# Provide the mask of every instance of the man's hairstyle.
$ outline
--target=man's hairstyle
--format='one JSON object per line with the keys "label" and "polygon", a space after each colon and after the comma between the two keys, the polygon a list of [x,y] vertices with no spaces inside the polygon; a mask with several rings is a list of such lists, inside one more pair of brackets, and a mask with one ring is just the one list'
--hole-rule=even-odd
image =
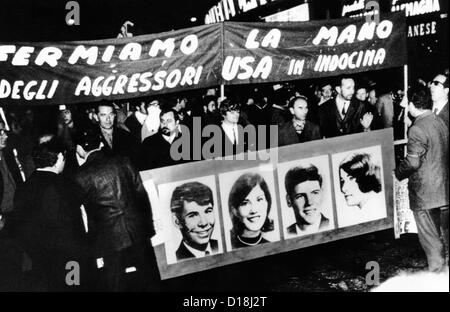
{"label": "man's hairstyle", "polygon": [[444,76],[446,79],[443,84],[444,88],[449,88],[449,74],[447,73],[441,73],[440,75]]}
{"label": "man's hairstyle", "polygon": [[358,83],[355,87],[355,92],[359,90],[360,89],[365,89],[368,94],[369,90],[369,86],[367,84],[361,83],[359,85]]}
{"label": "man's hairstyle", "polygon": [[338,86],[341,87],[343,83],[344,80],[348,80],[350,79],[354,81],[356,80],[351,76],[349,75],[343,75],[339,77],[338,82]]}
{"label": "man's hairstyle", "polygon": [[241,105],[237,100],[228,98],[219,103],[220,104],[219,111],[222,116],[226,116],[226,112],[233,110],[239,110],[241,109]]}
{"label": "man's hairstyle", "polygon": [[208,104],[212,101],[214,101],[217,105],[217,97],[210,95],[208,95],[204,97],[203,102],[203,106],[208,106]]}
{"label": "man's hairstyle", "polygon": [[287,173],[285,177],[285,188],[288,196],[291,197],[295,191],[295,188],[297,185],[306,181],[318,181],[321,188],[322,186],[322,177],[319,173],[317,167],[312,164],[306,167],[298,166],[290,169]]}
{"label": "man's hairstyle", "polygon": [[205,205],[210,204],[214,206],[214,201],[212,192],[210,188],[204,184],[197,182],[188,182],[176,187],[172,194],[170,205],[170,210],[174,213],[179,217],[182,213],[184,209],[184,202],[194,202],[201,206]]}
{"label": "man's hairstyle", "polygon": [[426,86],[418,85],[409,90],[408,93],[408,98],[409,102],[412,102],[417,109],[426,110],[431,109],[433,105],[430,90]]}
{"label": "man's hairstyle", "polygon": [[99,107],[102,106],[111,107],[114,113],[115,113],[115,107],[113,103],[113,102],[105,100],[101,100],[95,108],[96,113],[98,114],[99,112]]}
{"label": "man's hairstyle", "polygon": [[76,144],[81,146],[87,152],[97,149],[102,141],[102,137],[100,133],[96,130],[91,128],[87,128],[81,132],[76,136],[75,141]]}
{"label": "man's hairstyle", "polygon": [[381,171],[380,167],[376,164],[374,162],[371,155],[366,153],[359,154],[355,154],[347,156],[341,163],[339,168],[346,172],[351,177],[355,178],[361,192],[366,193],[373,191],[378,193],[382,190],[381,181]]}
{"label": "man's hairstyle", "polygon": [[65,152],[64,145],[53,136],[51,139],[39,144],[33,149],[32,154],[32,158],[34,162],[36,168],[42,168],[51,167],[56,164],[58,158],[58,154],[62,153],[64,156]]}
{"label": "man's hairstyle", "polygon": [[233,231],[238,235],[242,234],[242,232],[245,228],[241,220],[236,216],[234,212],[238,211],[239,207],[245,199],[255,186],[259,185],[263,192],[268,203],[267,216],[264,224],[261,230],[265,232],[274,230],[273,220],[269,219],[269,213],[271,209],[271,205],[272,201],[270,192],[267,184],[261,175],[257,173],[245,173],[238,178],[233,185],[231,189],[228,201],[229,210],[232,221],[233,227]]}
{"label": "man's hairstyle", "polygon": [[329,85],[332,89],[333,88],[333,84],[331,80],[323,80],[325,81],[321,81],[318,86],[319,86],[319,88],[321,91],[324,87]]}
{"label": "man's hairstyle", "polygon": [[162,108],[161,112],[160,113],[160,118],[164,115],[170,112],[172,112],[174,116],[175,121],[179,121],[180,119],[178,112],[172,108],[170,108],[166,106],[167,107]]}
{"label": "man's hairstyle", "polygon": [[308,98],[306,96],[300,95],[299,96],[295,96],[290,99],[288,105],[289,108],[293,108],[296,101],[299,100],[304,100],[307,104],[307,106],[309,106],[308,103]]}

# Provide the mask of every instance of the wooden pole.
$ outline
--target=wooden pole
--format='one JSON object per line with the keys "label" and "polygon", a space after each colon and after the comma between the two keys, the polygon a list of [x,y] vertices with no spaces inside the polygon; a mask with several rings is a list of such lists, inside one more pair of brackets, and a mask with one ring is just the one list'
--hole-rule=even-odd
{"label": "wooden pole", "polygon": [[[408,66],[406,63],[403,68],[404,68],[404,96],[407,96],[408,86]],[[407,126],[406,121],[408,117],[407,108],[405,108],[405,112],[403,117],[404,127],[404,139],[407,140]],[[404,150],[404,157],[406,157],[407,151],[405,145]]]}

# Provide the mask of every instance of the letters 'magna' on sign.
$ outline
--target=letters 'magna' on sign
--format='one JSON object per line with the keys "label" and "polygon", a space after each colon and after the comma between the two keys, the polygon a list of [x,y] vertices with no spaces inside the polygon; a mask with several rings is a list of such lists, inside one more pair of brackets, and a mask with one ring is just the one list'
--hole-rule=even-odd
{"label": "letters 'magna' on sign", "polygon": [[406,63],[406,48],[405,17],[400,13],[385,14],[381,23],[367,22],[363,19],[346,19],[300,23],[239,23],[231,22],[197,27],[165,33],[127,38],[80,42],[48,43],[0,44],[0,100],[4,102],[23,103],[31,100],[36,104],[91,102],[102,98],[121,99],[227,84],[270,82],[312,78],[400,66]]}

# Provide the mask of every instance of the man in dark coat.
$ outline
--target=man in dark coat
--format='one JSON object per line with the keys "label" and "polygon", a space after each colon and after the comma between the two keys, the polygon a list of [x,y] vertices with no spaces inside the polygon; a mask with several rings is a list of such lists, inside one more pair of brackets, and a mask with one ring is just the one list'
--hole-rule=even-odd
{"label": "man in dark coat", "polygon": [[139,155],[139,166],[140,170],[148,170],[177,164],[183,162],[183,160],[174,160],[170,151],[172,146],[181,136],[179,121],[179,115],[172,109],[162,109],[160,116],[160,131],[144,140],[141,145]]}
{"label": "man in dark coat", "polygon": [[353,78],[347,77],[343,77],[339,86],[335,87],[338,94],[335,99],[331,99],[321,105],[319,109],[320,128],[323,136],[327,138],[379,129],[382,128],[380,119],[378,115],[371,111],[374,109],[367,103],[363,103],[353,97],[355,84]]}
{"label": "man in dark coat", "polygon": [[306,142],[308,141],[317,140],[322,138],[319,127],[315,124],[307,120],[306,120],[308,112],[308,105],[307,98],[302,96],[298,96],[291,99],[289,103],[289,110],[293,117],[291,121],[286,123],[279,129],[278,138],[278,145],[281,146],[293,144]]}
{"label": "man in dark coat", "polygon": [[101,139],[96,133],[86,131],[79,139],[77,146],[77,154],[81,166],[74,179],[79,189],[79,195],[86,210],[88,225],[88,235],[94,258],[103,259],[104,266],[102,269],[100,290],[117,291],[129,290],[125,282],[125,271],[127,267],[135,267],[143,284],[133,290],[143,290],[151,272],[148,254],[151,250],[150,239],[154,233],[152,217],[148,196],[144,188],[139,174],[128,158],[118,155],[111,155],[103,151]]}
{"label": "man in dark coat", "polygon": [[[409,177],[408,186],[410,207],[413,211],[418,230],[419,241],[427,256],[429,271],[442,271],[448,268],[448,259],[446,259],[446,250],[448,250],[448,232],[442,231],[446,222],[448,228],[449,185],[448,176],[449,171],[448,162],[449,133],[445,122],[431,111],[432,105],[430,93],[426,87],[421,86],[409,91],[409,112],[415,119],[408,132],[407,155],[396,169],[396,177],[401,180]],[[447,216],[444,215],[447,210]]]}
{"label": "man in dark coat", "polygon": [[[63,145],[52,139],[37,146],[32,155],[36,170],[31,176],[17,191],[15,195],[15,207],[13,213],[7,218],[6,229],[10,235],[27,253],[30,257],[32,262],[32,286],[30,290],[41,291],[86,290],[87,282],[87,267],[85,266],[87,254],[86,235],[80,208],[81,204],[76,198],[75,188],[70,182],[60,175],[64,169],[65,161],[65,150]],[[66,264],[75,260],[83,273],[76,277],[74,281],[79,280],[79,285],[75,284],[71,286],[67,284],[66,277],[67,273]]]}
{"label": "man in dark coat", "polygon": [[430,88],[433,104],[432,111],[438,116],[443,119],[448,128],[449,122],[449,105],[448,101],[449,89],[449,80],[448,75],[440,74],[434,78],[430,84]]}

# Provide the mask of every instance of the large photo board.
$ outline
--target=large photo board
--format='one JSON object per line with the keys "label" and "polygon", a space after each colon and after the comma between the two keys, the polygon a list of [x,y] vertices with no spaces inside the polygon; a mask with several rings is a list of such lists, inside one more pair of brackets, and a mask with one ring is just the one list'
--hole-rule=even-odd
{"label": "large photo board", "polygon": [[273,149],[270,154],[276,152],[277,156],[267,160],[237,160],[215,159],[195,162],[141,172],[142,179],[149,194],[157,231],[152,240],[154,246],[161,278],[165,279],[226,265],[381,230],[393,227],[393,189],[392,172],[394,168],[394,153],[392,128],[376,131],[292,145]]}

